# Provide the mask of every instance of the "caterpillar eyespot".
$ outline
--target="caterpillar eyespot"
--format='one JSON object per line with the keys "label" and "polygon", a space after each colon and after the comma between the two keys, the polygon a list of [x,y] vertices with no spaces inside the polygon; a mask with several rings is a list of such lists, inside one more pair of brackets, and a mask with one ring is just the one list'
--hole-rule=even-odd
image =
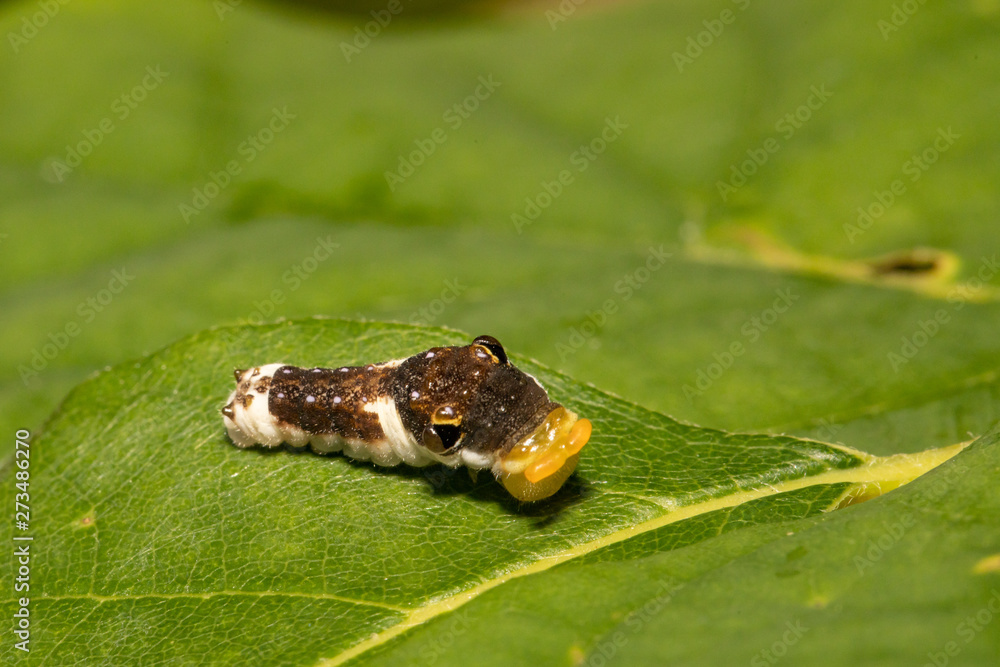
{"label": "caterpillar eyespot", "polygon": [[473,472],[488,468],[514,497],[523,501],[539,500],[554,495],[576,468],[580,451],[590,438],[592,423],[553,401],[535,378],[512,365],[499,341],[490,336],[479,336],[468,346],[435,347],[410,357],[357,367],[301,368],[277,362],[234,372],[237,386],[221,411],[231,441],[240,448],[262,445],[271,449],[285,443],[299,447],[307,445],[319,453],[341,452],[355,459],[372,461],[380,466],[444,464],[453,467],[464,465]]}

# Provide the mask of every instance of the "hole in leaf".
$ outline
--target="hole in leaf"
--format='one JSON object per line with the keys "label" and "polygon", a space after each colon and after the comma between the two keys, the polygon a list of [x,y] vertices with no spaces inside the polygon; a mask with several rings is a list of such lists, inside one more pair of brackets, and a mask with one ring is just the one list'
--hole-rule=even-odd
{"label": "hole in leaf", "polygon": [[920,248],[912,250],[902,251],[868,261],[873,274],[882,277],[898,276],[903,277],[940,277],[948,271],[950,263],[945,253],[934,249]]}

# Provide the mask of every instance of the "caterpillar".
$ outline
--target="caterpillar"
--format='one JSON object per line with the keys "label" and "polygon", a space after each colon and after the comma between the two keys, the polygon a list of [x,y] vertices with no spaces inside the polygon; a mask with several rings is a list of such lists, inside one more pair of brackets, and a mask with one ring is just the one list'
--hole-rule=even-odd
{"label": "caterpillar", "polygon": [[581,448],[590,440],[592,423],[551,400],[538,380],[511,364],[501,343],[492,336],[482,335],[466,346],[435,347],[407,358],[366,365],[335,368],[302,368],[277,362],[234,372],[237,385],[221,412],[230,439],[238,447],[309,446],[318,453],[342,452],[349,457],[389,467],[404,463],[417,467],[440,463],[450,467],[467,466],[472,472],[489,469],[513,497],[523,501],[539,500],[554,495],[576,468]]}

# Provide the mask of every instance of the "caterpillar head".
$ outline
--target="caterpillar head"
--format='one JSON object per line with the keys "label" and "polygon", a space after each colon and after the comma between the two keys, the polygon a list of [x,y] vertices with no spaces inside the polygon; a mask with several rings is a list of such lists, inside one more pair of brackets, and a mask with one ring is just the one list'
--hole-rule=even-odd
{"label": "caterpillar head", "polygon": [[553,401],[535,378],[512,365],[499,341],[490,336],[479,336],[468,346],[435,348],[404,362],[409,411],[403,417],[420,443],[439,460],[452,465],[460,462],[473,469],[490,468],[513,497],[525,501],[541,500],[555,493],[575,469],[581,449],[590,438],[591,424]]}

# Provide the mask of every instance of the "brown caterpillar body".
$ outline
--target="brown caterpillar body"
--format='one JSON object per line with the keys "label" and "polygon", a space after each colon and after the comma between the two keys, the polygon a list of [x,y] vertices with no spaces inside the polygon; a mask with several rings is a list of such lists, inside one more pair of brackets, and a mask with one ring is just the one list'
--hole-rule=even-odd
{"label": "brown caterpillar body", "polygon": [[308,445],[320,453],[342,451],[353,458],[388,466],[404,463],[418,467],[439,463],[454,467],[463,465],[473,470],[490,469],[511,493],[520,500],[537,500],[555,494],[576,467],[580,450],[590,438],[591,424],[550,399],[539,382],[510,363],[501,344],[491,336],[479,336],[468,346],[436,347],[404,359],[363,366],[329,369],[270,364],[236,372],[237,387],[222,412],[230,438],[238,446]]}

